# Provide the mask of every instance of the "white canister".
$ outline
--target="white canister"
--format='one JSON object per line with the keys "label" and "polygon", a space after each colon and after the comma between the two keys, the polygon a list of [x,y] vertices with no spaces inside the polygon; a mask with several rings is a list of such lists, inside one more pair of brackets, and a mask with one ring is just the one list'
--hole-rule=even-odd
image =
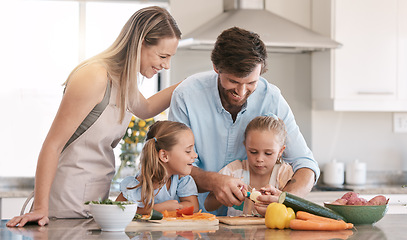
{"label": "white canister", "polygon": [[346,166],[346,184],[355,185],[364,185],[366,182],[366,163],[362,162],[361,161],[360,163],[358,159],[356,159],[351,163],[347,163]]}
{"label": "white canister", "polygon": [[332,185],[342,185],[344,182],[344,172],[345,164],[341,162],[337,162],[335,158],[329,163],[325,164],[323,174],[323,181],[325,184]]}

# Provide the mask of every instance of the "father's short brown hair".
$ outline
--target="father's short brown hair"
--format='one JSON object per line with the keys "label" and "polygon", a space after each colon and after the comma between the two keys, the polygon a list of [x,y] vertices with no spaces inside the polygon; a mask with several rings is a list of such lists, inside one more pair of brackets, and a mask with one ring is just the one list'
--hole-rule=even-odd
{"label": "father's short brown hair", "polygon": [[261,64],[261,75],[267,71],[266,65],[267,53],[265,45],[258,34],[236,27],[232,27],[222,32],[218,37],[211,55],[211,59],[217,70],[221,72],[235,75],[237,77],[245,77],[251,73],[258,64]]}

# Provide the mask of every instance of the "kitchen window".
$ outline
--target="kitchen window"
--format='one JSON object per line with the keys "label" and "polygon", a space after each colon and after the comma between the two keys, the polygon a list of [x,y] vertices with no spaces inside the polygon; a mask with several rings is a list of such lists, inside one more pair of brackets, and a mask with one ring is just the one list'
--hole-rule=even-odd
{"label": "kitchen window", "polygon": [[[0,65],[1,79],[0,98],[3,108],[0,120],[0,132],[2,136],[0,142],[0,151],[2,155],[0,162],[0,176],[34,176],[39,152],[58,108],[62,95],[63,88],[61,84],[65,81],[71,70],[80,62],[106,49],[114,40],[129,17],[138,9],[151,5],[157,5],[163,7],[168,7],[166,1],[63,1],[26,0],[2,0],[0,4],[0,27],[1,31],[0,46]],[[143,82],[140,89],[144,96],[149,97],[158,90],[157,78]]]}

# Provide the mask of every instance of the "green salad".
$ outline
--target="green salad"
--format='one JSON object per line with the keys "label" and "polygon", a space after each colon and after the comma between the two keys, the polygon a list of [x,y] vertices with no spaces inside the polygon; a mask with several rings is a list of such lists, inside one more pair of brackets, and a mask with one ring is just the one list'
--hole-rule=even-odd
{"label": "green salad", "polygon": [[92,204],[99,204],[112,205],[116,205],[123,210],[125,209],[125,205],[135,204],[133,202],[125,201],[112,201],[111,199],[107,199],[103,200],[99,199],[98,201],[89,201],[85,202],[85,205]]}

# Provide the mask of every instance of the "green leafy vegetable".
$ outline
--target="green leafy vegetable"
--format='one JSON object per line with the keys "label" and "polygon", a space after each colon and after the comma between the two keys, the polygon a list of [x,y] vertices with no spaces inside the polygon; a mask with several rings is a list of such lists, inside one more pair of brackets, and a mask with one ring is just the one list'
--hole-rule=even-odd
{"label": "green leafy vegetable", "polygon": [[99,204],[112,205],[116,205],[124,211],[125,207],[124,205],[134,204],[133,202],[125,201],[112,201],[111,199],[107,199],[103,200],[99,199],[98,201],[89,201],[85,202],[85,205],[92,204]]}

